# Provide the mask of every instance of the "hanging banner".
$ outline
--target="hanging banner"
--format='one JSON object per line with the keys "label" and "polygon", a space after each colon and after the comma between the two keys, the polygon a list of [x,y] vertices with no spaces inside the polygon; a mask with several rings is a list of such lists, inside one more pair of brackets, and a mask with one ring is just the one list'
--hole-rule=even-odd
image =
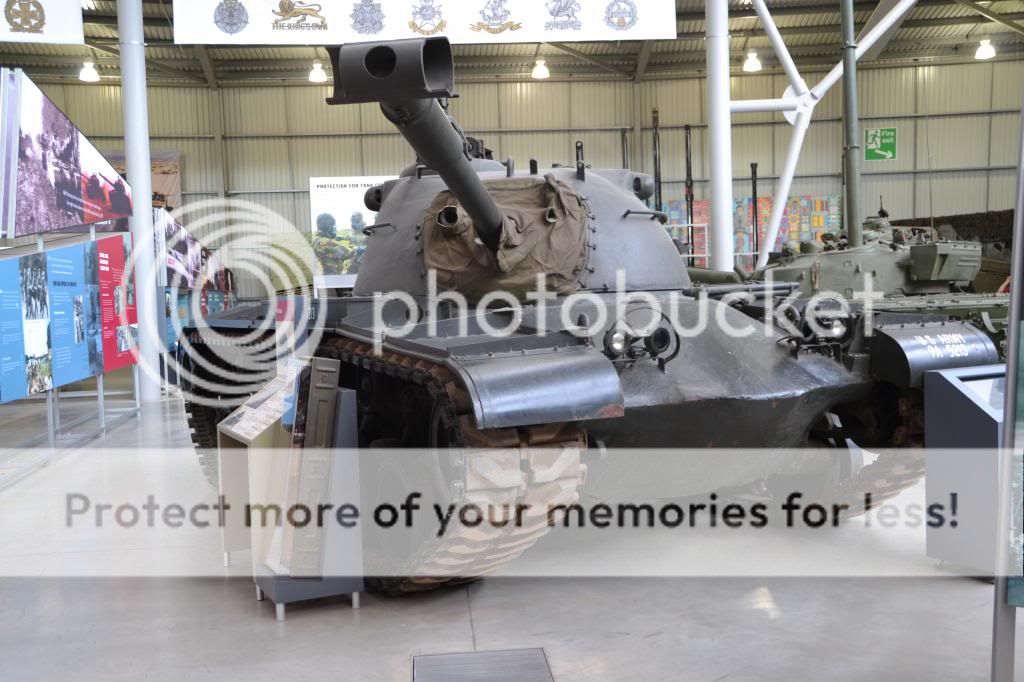
{"label": "hanging banner", "polygon": [[130,235],[125,234],[106,238],[97,242],[99,273],[99,285],[104,371],[108,372],[134,364],[138,335],[133,272],[125,272],[132,262]]}
{"label": "hanging banner", "polygon": [[8,166],[0,196],[5,234],[8,238],[54,231],[130,216],[132,211],[131,189],[106,159],[36,85],[20,71],[4,70],[3,77],[6,121],[5,150]]}
{"label": "hanging banner", "polygon": [[84,44],[84,37],[81,0],[4,0],[3,19],[0,23],[0,41],[26,43]]}
{"label": "hanging banner", "polygon": [[444,35],[456,44],[600,41],[672,40],[676,38],[676,3],[672,0],[337,0],[174,0],[174,16],[190,18],[174,23],[174,41],[181,44],[265,44],[326,45]]}
{"label": "hanging banner", "polygon": [[363,177],[326,177],[310,179],[310,204],[313,248],[318,264],[318,271],[314,278],[317,287],[348,287],[354,284],[365,249],[366,238],[361,231],[375,222],[377,214],[367,209],[364,201],[365,191],[395,178],[367,176]]}
{"label": "hanging banner", "polygon": [[[199,242],[180,224],[174,221],[171,215],[164,210],[156,209],[153,212],[157,244],[161,238],[165,247],[165,266],[158,274],[158,283],[163,286],[185,289],[195,288],[203,279],[203,250]],[[159,234],[162,228],[163,234]]]}
{"label": "hanging banner", "polygon": [[[171,210],[181,207],[182,203],[181,186],[181,155],[176,151],[152,151],[151,156],[151,169],[152,203],[153,207]],[[107,154],[108,159],[116,171],[124,177],[126,171],[126,164],[124,152]]]}

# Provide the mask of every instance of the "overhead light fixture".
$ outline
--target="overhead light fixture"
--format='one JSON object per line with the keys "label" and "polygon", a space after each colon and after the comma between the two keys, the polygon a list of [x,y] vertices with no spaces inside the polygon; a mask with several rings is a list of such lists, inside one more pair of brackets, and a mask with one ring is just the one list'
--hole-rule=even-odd
{"label": "overhead light fixture", "polygon": [[996,55],[995,47],[991,43],[991,39],[982,39],[975,53],[975,58],[979,60],[985,60],[994,58]]}
{"label": "overhead light fixture", "polygon": [[321,62],[317,61],[313,63],[313,65],[308,77],[308,80],[313,83],[323,83],[328,80],[328,76],[325,71]]}
{"label": "overhead light fixture", "polygon": [[95,0],[81,0],[81,6],[83,10],[91,11],[96,9]]}
{"label": "overhead light fixture", "polygon": [[84,61],[83,66],[79,74],[79,80],[91,83],[100,81],[100,76],[92,61]]}
{"label": "overhead light fixture", "polygon": [[750,50],[744,63],[742,68],[744,72],[752,73],[762,71],[762,64],[757,55],[756,50]]}
{"label": "overhead light fixture", "polygon": [[544,59],[538,59],[532,71],[532,78],[540,80],[547,79],[550,77],[550,72]]}

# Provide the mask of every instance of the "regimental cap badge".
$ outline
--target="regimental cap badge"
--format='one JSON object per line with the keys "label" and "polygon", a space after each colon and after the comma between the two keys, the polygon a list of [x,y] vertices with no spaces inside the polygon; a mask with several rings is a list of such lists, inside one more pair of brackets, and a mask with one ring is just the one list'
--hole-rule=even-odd
{"label": "regimental cap badge", "polygon": [[607,5],[605,16],[605,21],[608,26],[614,29],[623,31],[628,30],[634,27],[638,20],[638,12],[636,4],[633,0],[614,0]]}
{"label": "regimental cap badge", "polygon": [[323,8],[321,4],[303,2],[299,0],[279,0],[277,10],[271,10],[276,17],[271,24],[273,29],[292,30],[327,30],[327,18],[320,14]]}
{"label": "regimental cap badge", "polygon": [[7,0],[4,13],[6,21],[13,32],[22,33],[42,33],[46,23],[45,8],[40,0]]}
{"label": "regimental cap badge", "polygon": [[582,23],[575,14],[581,11],[581,6],[579,0],[546,0],[546,8],[552,20],[545,24],[545,31],[552,31],[571,30],[578,31],[582,29]]}
{"label": "regimental cap badge", "polygon": [[352,20],[352,27],[357,33],[365,35],[372,35],[380,33],[384,27],[385,15],[382,9],[381,3],[370,0],[361,0],[354,4],[351,16]]}
{"label": "regimental cap badge", "polygon": [[215,9],[214,16],[214,24],[223,32],[232,35],[236,34],[243,30],[249,23],[249,17],[246,9],[240,0],[222,0]]}
{"label": "regimental cap badge", "polygon": [[408,22],[411,30],[422,35],[433,35],[444,31],[447,26],[447,22],[443,17],[442,9],[438,4],[438,0],[420,0],[412,9],[412,21]]}
{"label": "regimental cap badge", "polygon": [[490,0],[479,13],[484,20],[470,26],[471,30],[479,32],[484,31],[495,35],[509,31],[515,31],[522,28],[521,23],[510,20],[511,12],[505,5],[508,0]]}

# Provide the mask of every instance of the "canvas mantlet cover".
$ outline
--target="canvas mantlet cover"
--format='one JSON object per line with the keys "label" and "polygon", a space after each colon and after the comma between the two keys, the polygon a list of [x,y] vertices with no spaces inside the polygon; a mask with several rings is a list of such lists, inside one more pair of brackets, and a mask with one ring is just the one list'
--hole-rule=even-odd
{"label": "canvas mantlet cover", "polygon": [[[475,303],[492,290],[507,292],[522,300],[527,292],[535,291],[537,275],[544,273],[548,290],[565,295],[579,289],[578,277],[586,262],[588,211],[583,199],[569,186],[549,175],[493,180],[484,183],[505,216],[497,253],[491,252],[479,239],[473,222],[450,191],[440,192],[428,209],[424,225],[424,263],[428,270],[436,270],[439,289],[458,291]],[[446,208],[457,209],[457,220],[451,222],[440,217]]]}

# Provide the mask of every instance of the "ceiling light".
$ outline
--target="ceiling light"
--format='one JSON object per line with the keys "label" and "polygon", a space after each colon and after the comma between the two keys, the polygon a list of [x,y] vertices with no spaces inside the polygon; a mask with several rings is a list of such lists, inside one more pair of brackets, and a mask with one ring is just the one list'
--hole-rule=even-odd
{"label": "ceiling light", "polygon": [[996,51],[990,39],[982,39],[978,48],[975,54],[975,58],[979,60],[985,60],[994,58],[996,55]]}
{"label": "ceiling light", "polygon": [[544,59],[538,59],[532,71],[532,78],[542,80],[550,77],[550,72]]}
{"label": "ceiling light", "polygon": [[328,77],[321,62],[317,61],[313,63],[313,65],[308,77],[308,80],[313,83],[323,83],[327,81]]}
{"label": "ceiling light", "polygon": [[81,6],[83,10],[91,11],[96,9],[95,0],[81,0]]}
{"label": "ceiling light", "polygon": [[79,80],[92,83],[100,81],[100,76],[95,67],[94,62],[90,61],[84,61],[83,66],[79,74]]}
{"label": "ceiling light", "polygon": [[752,73],[757,72],[762,70],[762,64],[758,57],[755,50],[750,50],[744,63],[742,68],[744,72]]}

